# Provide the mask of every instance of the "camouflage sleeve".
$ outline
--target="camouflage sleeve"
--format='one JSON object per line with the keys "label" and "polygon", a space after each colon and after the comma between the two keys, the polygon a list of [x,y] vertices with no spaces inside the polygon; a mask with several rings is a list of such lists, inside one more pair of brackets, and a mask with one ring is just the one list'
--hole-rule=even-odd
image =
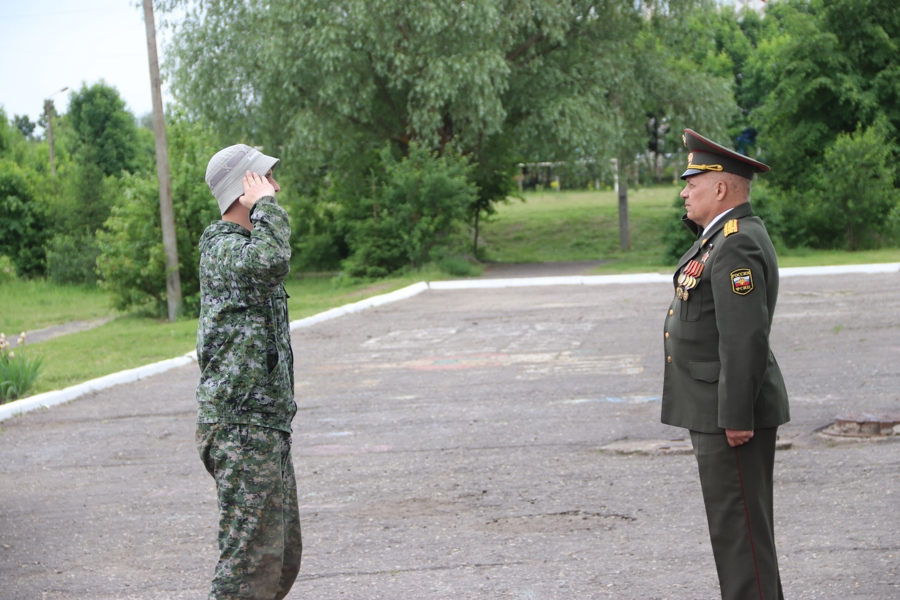
{"label": "camouflage sleeve", "polygon": [[259,287],[272,288],[283,282],[289,273],[291,253],[290,242],[290,224],[286,211],[278,205],[273,197],[265,197],[256,202],[251,211],[250,220],[254,227],[251,233],[249,240],[225,255],[225,264],[221,265],[226,271],[230,271],[250,285]]}

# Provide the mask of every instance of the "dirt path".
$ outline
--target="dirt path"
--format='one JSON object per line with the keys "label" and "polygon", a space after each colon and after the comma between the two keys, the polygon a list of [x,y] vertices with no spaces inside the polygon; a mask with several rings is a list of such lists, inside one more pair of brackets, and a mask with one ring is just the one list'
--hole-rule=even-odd
{"label": "dirt path", "polygon": [[115,319],[115,315],[91,320],[78,320],[37,330],[26,331],[26,343],[33,344],[55,338],[60,336],[89,330],[103,325]]}

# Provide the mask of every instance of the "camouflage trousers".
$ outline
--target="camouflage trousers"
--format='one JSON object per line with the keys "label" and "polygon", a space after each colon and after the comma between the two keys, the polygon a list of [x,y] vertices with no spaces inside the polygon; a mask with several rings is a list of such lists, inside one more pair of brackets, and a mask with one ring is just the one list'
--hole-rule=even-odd
{"label": "camouflage trousers", "polygon": [[235,424],[198,424],[195,441],[203,463],[216,482],[219,514],[219,556],[208,600],[280,600],[286,596],[299,573],[302,547],[295,476],[292,463],[290,434],[270,428]]}

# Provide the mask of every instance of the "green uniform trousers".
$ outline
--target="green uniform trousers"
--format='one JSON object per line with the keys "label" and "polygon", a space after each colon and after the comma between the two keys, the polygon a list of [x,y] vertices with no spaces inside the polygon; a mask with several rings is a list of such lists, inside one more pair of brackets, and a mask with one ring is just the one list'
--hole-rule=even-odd
{"label": "green uniform trousers", "polygon": [[691,431],[694,453],[698,463],[701,486],[706,509],[710,536],[723,600],[784,600],[777,561],[774,534],[773,503],[773,471],[777,428],[757,429],[749,442],[733,448],[728,443],[725,434],[710,434]]}
{"label": "green uniform trousers", "polygon": [[291,442],[289,433],[265,427],[235,424],[200,424],[197,429],[196,442],[203,463],[216,482],[219,513],[219,556],[208,600],[281,600],[288,594],[299,572],[301,560],[302,546],[295,476],[291,456]]}

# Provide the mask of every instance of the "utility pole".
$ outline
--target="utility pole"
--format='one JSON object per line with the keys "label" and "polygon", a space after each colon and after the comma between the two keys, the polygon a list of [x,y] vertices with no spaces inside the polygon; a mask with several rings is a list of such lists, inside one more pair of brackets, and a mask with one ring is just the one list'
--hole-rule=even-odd
{"label": "utility pole", "polygon": [[617,160],[616,165],[618,188],[618,207],[619,225],[620,251],[626,251],[630,250],[630,234],[629,230],[628,197],[627,172],[621,169],[622,161]]}
{"label": "utility pole", "polygon": [[168,321],[173,322],[182,312],[182,297],[172,196],[172,192],[167,149],[167,141],[162,99],[157,51],[155,23],[152,0],[143,0],[152,96],[154,134],[155,138],[157,170],[158,174],[161,223],[164,250],[166,258],[166,282],[168,313]]}
{"label": "utility pole", "polygon": [[51,171],[51,175],[55,177],[55,170],[54,149],[52,125],[53,107],[54,109],[52,98],[55,94],[68,90],[68,85],[51,94],[44,102],[45,115],[47,122],[47,135],[49,147],[49,159]]}

